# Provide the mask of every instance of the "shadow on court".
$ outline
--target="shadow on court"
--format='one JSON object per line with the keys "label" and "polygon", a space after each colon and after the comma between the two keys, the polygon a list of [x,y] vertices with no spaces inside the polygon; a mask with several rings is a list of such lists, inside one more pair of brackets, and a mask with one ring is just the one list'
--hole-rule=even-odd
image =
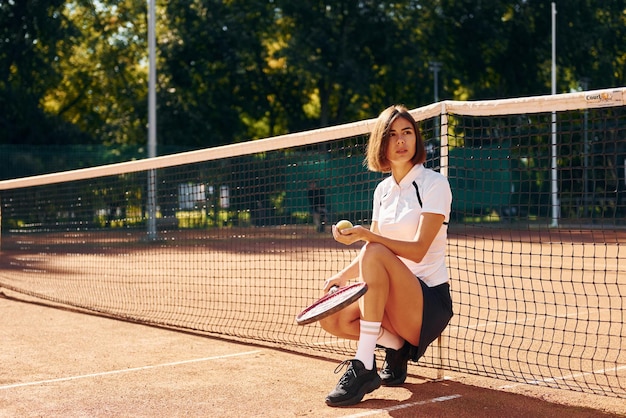
{"label": "shadow on court", "polygon": [[340,377],[332,373],[337,362],[286,352],[104,318],[0,297],[0,417],[350,417],[373,416],[386,417],[550,417],[557,415],[572,417],[626,416],[623,400],[518,385],[515,392],[496,390],[504,382],[482,381],[470,376],[457,375],[443,381],[433,381],[427,376],[434,371],[413,366],[406,385],[395,388],[382,388],[366,396],[364,402],[349,408],[328,408],[323,399]]}
{"label": "shadow on court", "polygon": [[[610,417],[619,415],[590,408],[569,406],[519,394],[500,391],[469,385],[454,381],[431,382],[405,384],[403,388],[410,393],[409,397],[400,401],[393,399],[384,400],[376,399],[376,393],[369,394],[369,400],[356,407],[364,413],[378,409],[385,412],[384,416],[397,417],[414,417],[418,416],[431,417],[505,417],[509,418],[526,417],[552,417],[558,414],[565,417]],[[363,415],[353,414],[353,416],[365,416]]]}

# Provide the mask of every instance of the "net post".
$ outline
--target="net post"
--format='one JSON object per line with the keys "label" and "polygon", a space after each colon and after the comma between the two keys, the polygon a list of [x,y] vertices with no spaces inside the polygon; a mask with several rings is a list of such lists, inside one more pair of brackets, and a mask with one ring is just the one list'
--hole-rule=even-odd
{"label": "net post", "polygon": [[448,118],[446,102],[445,101],[441,103],[440,118],[439,117],[440,125],[440,173],[447,178],[448,176],[448,164],[449,166],[448,157],[449,150],[448,141],[448,129],[447,131]]}
{"label": "net post", "polygon": [[157,217],[157,202],[156,198],[157,178],[157,174],[155,169],[148,170],[147,199],[146,205],[147,207],[147,239],[151,241],[157,239],[157,223],[156,225]]}
{"label": "net post", "polygon": [[558,150],[557,127],[557,117],[556,112],[552,112],[551,127],[551,165],[550,174],[551,178],[550,180],[551,210],[551,221],[550,226],[554,228],[559,227],[560,207],[558,195],[559,191],[558,184]]}
{"label": "net post", "polygon": [[[449,153],[448,138],[448,131],[447,127],[448,123],[447,103],[445,101],[441,103],[439,122],[440,126],[439,130],[440,134],[440,173],[448,179],[448,173],[449,161],[448,157]],[[441,333],[437,339],[439,359],[439,366],[437,372],[437,380],[439,381],[444,379],[443,363],[443,338]]]}
{"label": "net post", "polygon": [[444,335],[440,334],[437,339],[438,350],[439,360],[439,366],[437,370],[437,381],[440,381],[444,380],[443,353],[443,336]]}

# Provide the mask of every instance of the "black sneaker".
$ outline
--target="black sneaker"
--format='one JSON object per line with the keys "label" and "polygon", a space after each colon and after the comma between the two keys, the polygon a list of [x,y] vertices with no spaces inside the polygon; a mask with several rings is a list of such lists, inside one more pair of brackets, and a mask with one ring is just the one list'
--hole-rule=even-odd
{"label": "black sneaker", "polygon": [[379,375],[382,381],[382,384],[386,386],[395,386],[402,385],[406,379],[407,375],[407,367],[410,354],[410,344],[405,342],[404,346],[397,350],[389,348],[385,348],[386,354],[384,362]]}
{"label": "black sneaker", "polygon": [[348,366],[346,371],[340,379],[335,389],[328,394],[326,398],[326,404],[330,406],[345,406],[357,404],[361,401],[364,395],[373,391],[381,386],[381,379],[377,372],[375,361],[372,370],[367,370],[364,365],[360,360],[353,359],[347,360],[338,365],[334,372],[337,373],[344,365]]}

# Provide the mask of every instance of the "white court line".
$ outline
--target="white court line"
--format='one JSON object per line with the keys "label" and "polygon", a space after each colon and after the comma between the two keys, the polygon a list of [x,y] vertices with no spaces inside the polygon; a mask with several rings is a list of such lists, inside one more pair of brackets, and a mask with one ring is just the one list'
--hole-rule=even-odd
{"label": "white court line", "polygon": [[0,386],[0,390],[14,388],[18,387],[33,386],[44,384],[82,379],[109,375],[126,373],[164,367],[168,367],[207,361],[254,354],[261,352],[258,350],[256,351],[252,351],[233,354],[181,361],[147,366],[103,372],[83,375],[37,381],[5,385]]}
{"label": "white court line", "polygon": [[570,380],[585,376],[596,374],[605,374],[608,372],[626,370],[626,365],[621,365],[623,366],[619,366],[607,369],[599,369],[594,371],[568,375],[559,377],[554,377],[526,382],[500,386],[499,389],[508,389],[516,387],[522,385],[526,384],[533,385],[537,385],[542,383],[546,383],[559,381]]}
{"label": "white court line", "polygon": [[417,406],[440,402],[443,402],[459,398],[462,396],[459,394],[454,394],[456,395],[451,395],[439,397],[427,400],[401,404],[385,408],[367,411],[351,415],[344,416],[341,418],[352,418],[369,416],[383,413],[405,409]]}

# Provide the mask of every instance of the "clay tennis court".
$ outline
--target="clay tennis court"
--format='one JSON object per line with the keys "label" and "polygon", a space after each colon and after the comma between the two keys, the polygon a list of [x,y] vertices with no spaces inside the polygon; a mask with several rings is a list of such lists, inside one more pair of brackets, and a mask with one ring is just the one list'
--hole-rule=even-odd
{"label": "clay tennis court", "polygon": [[333,409],[326,406],[323,400],[327,392],[336,384],[335,361],[258,346],[238,343],[142,325],[7,299],[0,298],[3,348],[0,352],[0,417],[112,417],[123,416],[146,417],[164,416],[221,417],[259,416],[270,417],[346,417],[369,416],[410,417],[418,416],[501,417],[545,417],[557,414],[570,417],[618,416],[626,414],[623,400],[507,383],[465,375],[446,373],[447,380],[435,382],[432,370],[413,367],[405,385],[400,388],[382,388],[367,396],[361,404],[348,408]]}
{"label": "clay tennis court", "polygon": [[[617,261],[623,236],[602,234],[608,244],[591,249],[598,236],[567,233],[559,235],[560,254],[546,252],[551,236],[538,234],[510,239],[510,230],[471,245],[474,251],[494,253],[493,242],[503,247],[495,252],[511,258],[495,265],[507,271],[486,271],[490,265],[466,264],[470,258],[457,253],[466,246],[461,235],[451,239],[450,262],[452,272],[474,272],[476,281],[487,280],[494,294],[478,295],[471,285],[459,285],[453,292],[458,311],[443,344],[445,380],[438,380],[438,346],[430,347],[422,365],[411,365],[409,378],[402,388],[382,388],[369,395],[360,405],[335,410],[324,405],[324,398],[340,377],[332,372],[353,346],[347,342],[332,340],[315,325],[298,328],[292,321],[304,301],[316,297],[320,278],[287,264],[315,263],[333,257],[328,270],[337,268],[354,255],[356,249],[341,250],[323,238],[290,255],[285,251],[295,234],[283,231],[261,241],[245,240],[249,247],[241,247],[233,237],[245,236],[242,230],[225,237],[188,237],[186,244],[151,246],[139,243],[122,251],[111,234],[106,239],[108,251],[89,252],[88,238],[102,242],[102,236],[60,233],[39,244],[35,237],[3,239],[1,278],[5,285],[28,288],[33,277],[43,277],[32,289],[51,298],[61,288],[82,306],[94,306],[99,316],[59,306],[49,300],[44,304],[6,288],[0,301],[3,349],[0,353],[0,413],[4,416],[242,416],[550,416],[557,413],[572,416],[626,415],[625,399],[580,393],[574,390],[551,389],[549,381],[528,384],[514,381],[553,372],[552,360],[568,362],[573,369],[595,370],[595,366],[561,352],[576,346],[574,330],[546,336],[529,347],[524,345],[535,328],[528,323],[546,318],[567,318],[577,312],[560,312],[571,293],[587,290],[563,288],[562,299],[534,305],[535,310],[515,319],[505,305],[541,294],[540,288],[519,278],[519,287],[493,281],[498,277],[544,277],[552,259],[568,265],[559,276],[583,274],[591,267],[579,256],[593,250],[595,260]],[[455,349],[464,354],[463,364],[483,364],[483,356],[497,359],[488,366],[512,371],[513,380],[498,380],[447,370],[462,368]],[[253,320],[265,314],[273,326],[257,330],[260,340],[236,334],[220,336],[217,327]],[[305,289],[294,298],[298,303],[270,304],[276,296],[276,269],[291,289]],[[626,360],[618,342],[616,358],[608,360],[623,367],[607,373],[607,384],[623,387]],[[523,350],[543,357],[544,370],[534,370],[518,357]],[[502,338],[499,350],[507,354],[482,352],[497,346],[483,343],[487,331]],[[594,383],[584,375],[558,377],[593,388]],[[599,308],[584,314],[605,316],[601,326],[610,326],[611,313]],[[221,299],[208,291],[206,275],[213,277],[212,285],[223,290]],[[599,328],[597,345],[606,346],[616,341],[601,341],[612,333]],[[132,309],[131,321],[152,322],[159,327],[116,319]],[[213,310],[232,313],[209,325]],[[480,307],[504,305],[495,318]],[[237,280],[227,265],[225,254],[240,270]],[[238,286],[254,293],[253,304],[247,303]],[[192,271],[184,266],[215,265],[211,270]],[[43,257],[37,245],[43,245],[56,257]],[[158,313],[160,306],[173,306],[165,318]],[[87,276],[87,270],[97,267],[100,277]],[[175,283],[164,280],[175,271],[179,272]],[[525,260],[525,254],[540,254],[539,259]],[[268,248],[275,259],[267,267]],[[545,328],[558,331],[566,322]],[[310,350],[322,343],[327,351]],[[112,293],[106,279],[117,283]],[[565,285],[579,282],[564,276]],[[175,298],[191,301],[181,306]],[[281,339],[289,331],[298,335]],[[618,271],[615,264],[604,271]],[[552,357],[551,348],[562,350]],[[148,303],[137,304],[138,296]],[[501,326],[508,331],[496,333]]]}

